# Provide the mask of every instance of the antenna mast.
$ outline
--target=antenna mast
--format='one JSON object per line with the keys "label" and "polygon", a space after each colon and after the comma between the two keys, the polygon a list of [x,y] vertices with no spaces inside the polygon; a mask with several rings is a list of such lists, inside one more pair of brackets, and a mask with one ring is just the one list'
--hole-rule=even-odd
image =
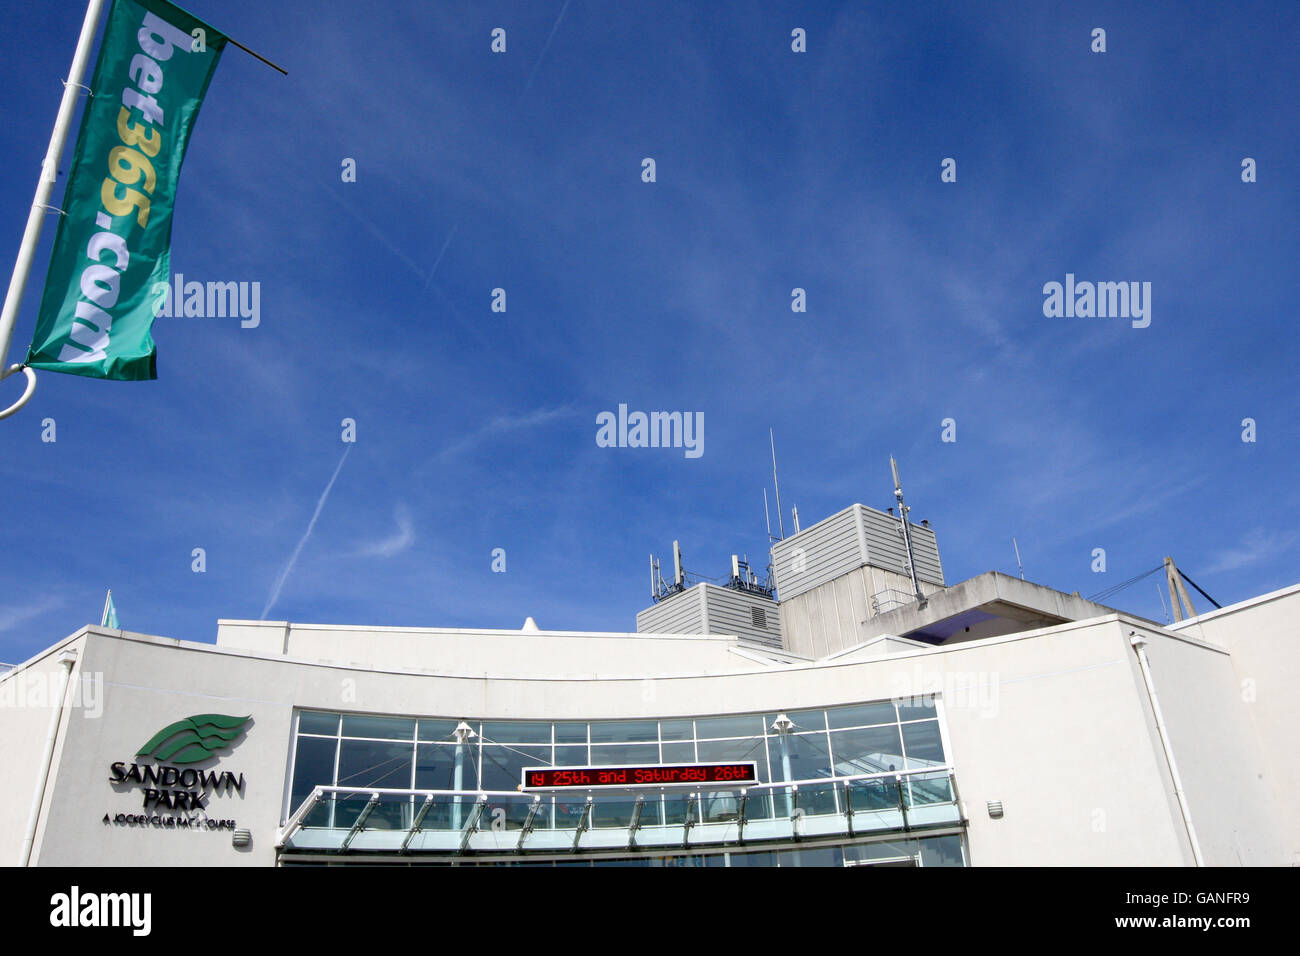
{"label": "antenna mast", "polygon": [[779,494],[779,483],[777,479],[777,471],[774,446],[774,434],[772,428],[769,428],[771,447],[772,461],[776,502],[778,513],[779,530],[781,540],[784,540],[783,519],[781,505]]}
{"label": "antenna mast", "polygon": [[904,541],[906,550],[908,569],[917,602],[923,606],[926,602],[920,589],[915,567],[914,554],[907,515],[910,509],[904,502],[896,461],[891,455],[891,468],[895,485],[894,493],[899,507],[899,513],[901,524],[901,531]]}
{"label": "antenna mast", "polygon": [[1023,566],[1018,548],[1018,544],[1015,537],[1013,535],[1013,545],[1016,555],[1019,569],[1020,579],[1024,581],[1024,575]]}

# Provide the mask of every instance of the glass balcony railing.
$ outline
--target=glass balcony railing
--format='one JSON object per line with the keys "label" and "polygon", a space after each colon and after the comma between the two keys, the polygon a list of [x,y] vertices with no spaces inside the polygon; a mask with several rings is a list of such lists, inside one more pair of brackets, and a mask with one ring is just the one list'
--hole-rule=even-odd
{"label": "glass balcony railing", "polygon": [[294,812],[278,836],[277,847],[284,851],[464,854],[566,850],[571,851],[727,845],[915,831],[964,824],[950,766],[766,784],[683,789],[507,791],[410,790],[318,786]]}

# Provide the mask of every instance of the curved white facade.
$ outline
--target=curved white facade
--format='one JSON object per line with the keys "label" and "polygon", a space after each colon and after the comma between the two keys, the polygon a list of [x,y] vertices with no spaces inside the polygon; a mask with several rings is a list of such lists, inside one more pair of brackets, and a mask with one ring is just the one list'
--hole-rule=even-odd
{"label": "curved white facade", "polygon": [[[938,647],[885,636],[822,660],[805,661],[717,636],[333,627],[265,622],[221,622],[216,646],[87,627],[4,677],[0,756],[14,781],[0,802],[0,850],[11,864],[74,865],[119,862],[165,865],[242,865],[383,859],[428,862],[615,860],[660,863],[816,863],[905,862],[981,865],[1192,865],[1197,849],[1211,866],[1290,863],[1297,850],[1294,795],[1276,769],[1280,733],[1255,729],[1230,644],[1243,622],[1294,619],[1298,587],[1169,630],[1120,614]],[[687,790],[646,789],[596,794],[584,818],[586,794],[521,794],[506,786],[521,766],[686,763],[757,759],[760,785],[716,788],[692,802]],[[229,741],[207,736],[212,755],[166,772],[169,758],[137,752],[164,728],[197,714],[249,719]],[[1164,734],[1132,643],[1135,633],[1145,637]],[[1288,649],[1263,680],[1282,680],[1296,659]],[[457,724],[463,722],[461,787],[453,787]],[[57,727],[47,775],[42,769],[50,725]],[[52,691],[70,666],[72,684],[62,696]],[[39,798],[29,855],[23,841]],[[785,735],[774,728],[782,715],[793,725]]]}

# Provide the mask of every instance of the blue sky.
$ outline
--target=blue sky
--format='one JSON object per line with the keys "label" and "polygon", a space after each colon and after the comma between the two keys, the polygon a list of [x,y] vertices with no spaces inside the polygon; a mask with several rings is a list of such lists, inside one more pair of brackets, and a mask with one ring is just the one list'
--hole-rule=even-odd
{"label": "blue sky", "polygon": [[[122,384],[43,372],[33,403],[0,426],[0,494],[7,544],[0,552],[0,661],[20,661],[98,617],[109,587],[126,629],[211,642],[219,618],[259,618],[284,575],[268,619],[382,625],[516,627],[530,614],[545,628],[630,630],[648,598],[647,556],[681,540],[688,569],[720,577],[734,550],[764,564],[769,425],[775,430],[783,503],[808,525],[852,503],[892,505],[888,456],[898,456],[909,504],[935,527],[949,584],[993,568],[1015,574],[1014,534],[1030,580],[1087,596],[1158,565],[1166,553],[1224,605],[1300,581],[1297,361],[1297,5],[1290,3],[711,4],[324,2],[308,4],[191,0],[187,9],[289,69],[285,78],[233,47],[224,54],[192,136],[176,205],[171,267],[191,280],[260,282],[260,325],[229,318],[158,318],[158,381]],[[4,109],[0,220],[6,276],[15,255],[85,6],[6,2],[0,57]],[[1081,280],[1151,282],[1151,322],[1043,316],[1044,283]],[[705,450],[597,447],[596,415],[629,410],[703,412]],[[19,361],[30,338],[55,226],[48,221],[8,361]],[[1163,621],[1154,576],[1115,597],[1114,605]],[[1241,182],[1242,158],[1257,160],[1258,182]],[[1090,52],[1092,28],[1106,29],[1106,53]],[[957,160],[957,182],[940,182],[943,158]],[[642,158],[655,158],[657,182],[641,182]],[[494,27],[506,29],[506,53],[489,50]],[[807,53],[791,51],[793,28],[807,30]],[[342,419],[356,420],[356,444],[341,442]],[[807,312],[791,312],[793,288],[806,289]],[[491,311],[492,289],[506,289],[506,313]],[[3,405],[18,397],[17,379],[0,384]],[[491,571],[493,548],[506,550],[506,573]],[[1242,442],[1242,419],[1256,420],[1257,441]],[[1107,572],[1093,573],[1093,548],[1105,548]],[[342,182],[343,159],[356,159],[356,183]],[[192,549],[205,549],[206,572],[192,571]],[[941,421],[952,417],[957,441],[941,441]],[[55,419],[57,442],[41,441],[45,418]]]}

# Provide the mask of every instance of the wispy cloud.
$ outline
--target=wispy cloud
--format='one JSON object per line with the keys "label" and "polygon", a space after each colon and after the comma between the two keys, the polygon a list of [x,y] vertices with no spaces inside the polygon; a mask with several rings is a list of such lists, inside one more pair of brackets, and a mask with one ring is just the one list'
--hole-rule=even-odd
{"label": "wispy cloud", "polygon": [[276,581],[260,618],[265,621],[267,615],[278,599],[284,584],[292,571],[305,544],[309,538],[322,511],[325,503],[338,477],[342,467],[352,447],[352,443],[348,443],[333,474],[318,501],[314,512],[305,533],[299,541],[284,569]]}
{"label": "wispy cloud", "polygon": [[1234,570],[1274,559],[1283,554],[1294,544],[1300,535],[1295,532],[1277,530],[1269,531],[1257,528],[1249,533],[1240,546],[1228,549],[1219,553],[1218,558],[1205,569],[1204,574],[1211,574]]}
{"label": "wispy cloud", "polygon": [[53,598],[48,598],[38,601],[16,606],[0,607],[0,633],[8,632],[27,622],[36,618],[45,613],[56,609],[64,603],[63,599]]}
{"label": "wispy cloud", "polygon": [[399,502],[395,507],[394,514],[397,530],[395,534],[365,546],[357,552],[359,557],[376,557],[389,558],[409,550],[415,542],[415,534],[409,509],[404,503]]}
{"label": "wispy cloud", "polygon": [[553,409],[538,409],[519,415],[507,415],[497,416],[483,426],[444,447],[438,456],[444,462],[460,456],[480,445],[507,434],[540,426],[571,416],[576,412],[567,405]]}
{"label": "wispy cloud", "polygon": [[447,250],[460,224],[456,223],[452,228],[448,234],[434,262],[429,271],[429,275],[425,282],[424,291],[427,291],[429,285],[432,281],[433,277]]}

